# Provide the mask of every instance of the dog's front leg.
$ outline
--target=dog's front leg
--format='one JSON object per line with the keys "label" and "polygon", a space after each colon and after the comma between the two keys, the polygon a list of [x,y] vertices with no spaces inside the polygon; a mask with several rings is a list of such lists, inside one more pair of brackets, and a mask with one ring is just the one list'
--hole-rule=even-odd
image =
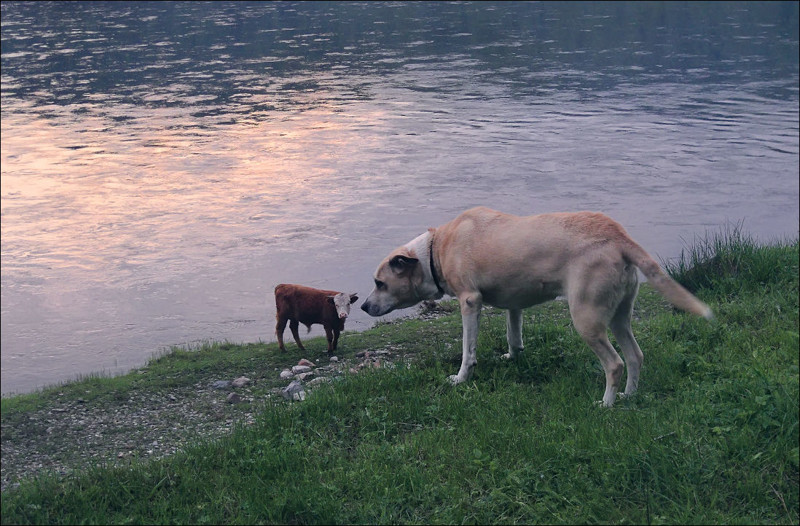
{"label": "dog's front leg", "polygon": [[509,309],[507,312],[507,340],[509,352],[503,355],[503,358],[510,359],[514,359],[518,356],[519,352],[523,350],[522,329],[522,310],[518,309]]}
{"label": "dog's front leg", "polygon": [[481,313],[482,301],[480,294],[464,294],[459,299],[462,318],[462,326],[463,330],[462,343],[462,360],[460,369],[457,375],[451,375],[449,378],[454,385],[464,382],[470,378],[474,367],[477,362],[476,353],[478,332]]}

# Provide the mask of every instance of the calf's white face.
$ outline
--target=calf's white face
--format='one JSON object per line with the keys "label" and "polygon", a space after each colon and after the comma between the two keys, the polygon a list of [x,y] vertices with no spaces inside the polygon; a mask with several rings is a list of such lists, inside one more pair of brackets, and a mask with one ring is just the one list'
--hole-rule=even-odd
{"label": "calf's white face", "polygon": [[350,305],[358,299],[356,294],[339,293],[328,297],[330,301],[334,304],[337,314],[340,319],[346,319],[350,312]]}

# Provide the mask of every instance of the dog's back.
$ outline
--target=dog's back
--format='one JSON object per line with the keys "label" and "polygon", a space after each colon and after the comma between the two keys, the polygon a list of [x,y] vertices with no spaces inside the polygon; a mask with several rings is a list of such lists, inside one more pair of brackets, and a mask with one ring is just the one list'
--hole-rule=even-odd
{"label": "dog's back", "polygon": [[453,283],[456,289],[470,286],[482,291],[487,302],[502,308],[533,305],[565,293],[570,278],[589,274],[612,275],[622,262],[638,267],[654,288],[676,307],[706,318],[713,317],[711,309],[667,275],[647,252],[631,238],[620,224],[604,214],[595,212],[565,212],[518,216],[495,211],[485,207],[477,207],[466,211],[450,222],[436,229],[437,246],[444,276],[451,282],[453,276],[468,276],[472,283]]}

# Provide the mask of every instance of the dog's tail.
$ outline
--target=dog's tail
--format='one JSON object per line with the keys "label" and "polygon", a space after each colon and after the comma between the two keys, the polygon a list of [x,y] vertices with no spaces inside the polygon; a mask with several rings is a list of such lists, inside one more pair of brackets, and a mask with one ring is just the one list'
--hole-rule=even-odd
{"label": "dog's tail", "polygon": [[697,298],[682,286],[671,278],[645,250],[631,239],[629,237],[623,249],[623,256],[640,269],[650,284],[675,306],[686,311],[708,319],[713,319],[713,313],[709,306]]}

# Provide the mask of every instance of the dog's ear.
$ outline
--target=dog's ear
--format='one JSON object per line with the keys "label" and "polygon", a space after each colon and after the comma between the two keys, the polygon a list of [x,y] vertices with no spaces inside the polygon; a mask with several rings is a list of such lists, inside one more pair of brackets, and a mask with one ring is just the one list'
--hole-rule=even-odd
{"label": "dog's ear", "polygon": [[398,275],[404,272],[412,269],[418,264],[419,260],[416,258],[401,255],[397,255],[390,260],[389,265]]}
{"label": "dog's ear", "polygon": [[354,293],[350,295],[350,302],[351,304],[355,303],[358,299],[358,297],[356,293]]}

